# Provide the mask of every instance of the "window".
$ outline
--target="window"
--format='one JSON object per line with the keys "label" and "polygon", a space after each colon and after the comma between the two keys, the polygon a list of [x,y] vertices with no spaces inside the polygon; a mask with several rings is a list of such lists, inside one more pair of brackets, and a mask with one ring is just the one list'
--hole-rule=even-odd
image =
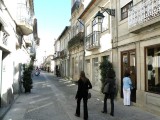
{"label": "window", "polygon": [[86,30],[87,34],[86,32],[87,36],[91,33],[91,28],[89,24],[87,27],[87,32]]}
{"label": "window", "polygon": [[95,19],[92,21],[92,30],[94,31],[98,31],[98,24]]}
{"label": "window", "polygon": [[80,19],[78,20],[79,26],[78,30],[79,28],[79,32],[84,32],[84,22]]}
{"label": "window", "polygon": [[128,3],[128,4],[121,8],[121,18],[122,20],[128,17],[128,10],[133,6],[133,2],[132,1]]}
{"label": "window", "polygon": [[78,57],[75,57],[75,74],[78,74],[78,68],[79,70],[78,61]]}
{"label": "window", "polygon": [[79,22],[77,22],[76,25],[76,36],[79,32]]}
{"label": "window", "polygon": [[154,93],[160,94],[160,46],[156,47],[148,48],[146,48],[146,91]]}
{"label": "window", "polygon": [[104,12],[103,15],[105,16],[102,23],[102,32],[108,30],[109,28],[109,23],[108,25],[109,21],[108,13]]}
{"label": "window", "polygon": [[79,71],[82,71],[83,69],[83,56],[81,54],[79,57]]}
{"label": "window", "polygon": [[107,60],[109,60],[109,55],[105,56],[102,56],[102,61]]}

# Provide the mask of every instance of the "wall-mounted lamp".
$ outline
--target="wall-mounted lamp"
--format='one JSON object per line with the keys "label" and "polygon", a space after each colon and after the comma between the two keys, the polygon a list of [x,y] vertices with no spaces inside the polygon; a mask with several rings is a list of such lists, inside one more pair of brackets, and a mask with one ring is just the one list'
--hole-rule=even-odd
{"label": "wall-mounted lamp", "polygon": [[98,11],[94,18],[96,21],[96,22],[101,23],[103,22],[103,18],[106,17],[102,14],[104,13],[102,13],[99,11]]}
{"label": "wall-mounted lamp", "polygon": [[106,12],[110,15],[115,17],[115,9],[106,8],[98,6],[100,8],[102,8],[100,9],[104,12]]}

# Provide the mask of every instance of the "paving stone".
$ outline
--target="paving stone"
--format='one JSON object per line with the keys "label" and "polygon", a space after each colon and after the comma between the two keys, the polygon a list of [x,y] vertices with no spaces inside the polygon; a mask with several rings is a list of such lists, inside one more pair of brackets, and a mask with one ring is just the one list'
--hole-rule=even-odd
{"label": "paving stone", "polygon": [[[77,88],[77,85],[65,79],[55,77],[52,73],[41,72],[40,76],[34,76],[33,79],[33,86],[34,86],[30,94],[21,94],[17,99],[3,119],[4,120],[82,120],[83,118],[83,101],[81,101],[81,114],[80,118],[74,116],[74,115],[76,108],[76,103],[75,96]],[[123,105],[120,101],[115,101],[115,116],[113,117],[109,115],[110,109],[110,102],[108,99],[108,113],[106,114],[101,113],[101,111],[103,107],[103,94],[100,93],[94,90],[90,90],[91,94],[92,92],[92,97],[88,101],[88,109],[89,119],[87,120],[160,120],[160,116],[158,116],[143,110],[137,107],[133,106],[128,107]]]}

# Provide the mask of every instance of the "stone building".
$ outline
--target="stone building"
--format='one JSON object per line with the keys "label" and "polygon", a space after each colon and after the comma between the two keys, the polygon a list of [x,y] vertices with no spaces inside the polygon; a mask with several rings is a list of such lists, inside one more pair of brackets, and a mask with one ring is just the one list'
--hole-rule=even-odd
{"label": "stone building", "polygon": [[79,74],[81,70],[84,70],[84,53],[85,55],[84,50],[84,27],[82,21],[78,19],[79,15],[83,12],[84,6],[83,7],[83,2],[79,0],[72,0],[71,5],[71,17],[70,21],[71,25],[71,38],[68,43],[68,47],[70,60],[70,68],[69,73],[70,71],[69,78],[75,81],[77,81],[79,78]]}
{"label": "stone building", "polygon": [[32,60],[35,58],[36,51],[36,47],[39,43],[39,40],[37,30],[37,20],[34,16],[34,4],[33,0],[18,0],[14,1],[6,0],[1,0],[0,3],[0,56],[0,107],[0,111],[4,108],[8,108],[11,104],[14,99],[14,95],[20,93],[22,89],[21,89],[22,69],[22,64],[27,64]]}
{"label": "stone building", "polygon": [[116,69],[117,79],[119,82],[120,98],[123,98],[122,89],[122,81],[123,75],[125,70],[129,70],[131,74],[131,78],[133,83],[135,87],[131,94],[131,101],[136,105],[143,107],[152,112],[160,114],[160,108],[159,110],[160,102],[160,95],[159,97],[160,89],[160,68],[159,70],[160,64],[159,54],[160,50],[160,0],[122,0],[115,0],[116,18],[116,30],[117,32],[116,39],[114,39],[113,50],[112,48],[113,54],[112,52],[114,58],[113,63]]}
{"label": "stone building", "polygon": [[[56,61],[55,65],[55,69],[59,69],[60,75],[63,77],[69,77],[69,67],[70,69],[69,58],[68,46],[68,42],[70,39],[70,34],[71,36],[70,30],[70,26],[66,26],[59,37],[58,38],[55,43],[55,49],[56,47],[55,52],[56,50],[54,58],[55,62]],[[56,73],[56,70],[55,71]]]}
{"label": "stone building", "polygon": [[[80,19],[84,22],[85,30],[85,40],[84,44],[85,54],[85,70],[87,77],[91,80],[93,87],[93,89],[100,91],[101,87],[101,79],[99,66],[101,62],[105,59],[112,61],[112,39],[113,26],[114,24],[112,20],[112,16],[111,16],[106,12],[99,10],[101,9],[100,7],[106,8],[110,8],[111,4],[112,3],[108,0],[109,1],[104,0],[98,1],[100,0],[91,0],[82,13],[79,17],[78,19]],[[114,16],[113,19],[115,19]],[[98,18],[101,17],[103,18]]]}
{"label": "stone building", "polygon": [[73,80],[78,80],[80,70],[84,70],[86,72],[86,76],[90,79],[93,85],[93,89],[100,91],[101,85],[101,79],[99,66],[101,62],[105,59],[107,59],[113,63],[113,66],[116,73],[116,79],[118,87],[118,100],[123,101],[123,83],[122,79],[126,70],[130,72],[133,85],[135,86],[131,93],[131,100],[133,105],[141,107],[149,111],[160,115],[160,76],[160,62],[159,58],[160,54],[160,0],[82,0],[72,0],[71,17],[71,38],[68,43],[68,47],[70,60],[70,72],[69,77]]}

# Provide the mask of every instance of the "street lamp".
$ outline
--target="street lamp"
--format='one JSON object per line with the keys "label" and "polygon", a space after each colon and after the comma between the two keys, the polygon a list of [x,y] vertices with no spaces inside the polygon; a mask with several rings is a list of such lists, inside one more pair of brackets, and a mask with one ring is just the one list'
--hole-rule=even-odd
{"label": "street lamp", "polygon": [[110,15],[113,16],[115,16],[115,9],[106,8],[98,6],[100,9],[101,7],[101,11],[103,12],[98,11],[94,18],[94,19],[96,22],[97,23],[102,23],[105,16],[104,17],[103,13],[106,12]]}
{"label": "street lamp", "polygon": [[102,14],[104,13],[102,13],[99,11],[98,11],[94,18],[94,19],[96,22],[97,23],[102,23],[103,22],[103,18],[106,17]]}
{"label": "street lamp", "polygon": [[104,12],[106,12],[110,15],[115,17],[115,9],[106,8],[98,6],[100,8],[102,8],[100,9]]}

